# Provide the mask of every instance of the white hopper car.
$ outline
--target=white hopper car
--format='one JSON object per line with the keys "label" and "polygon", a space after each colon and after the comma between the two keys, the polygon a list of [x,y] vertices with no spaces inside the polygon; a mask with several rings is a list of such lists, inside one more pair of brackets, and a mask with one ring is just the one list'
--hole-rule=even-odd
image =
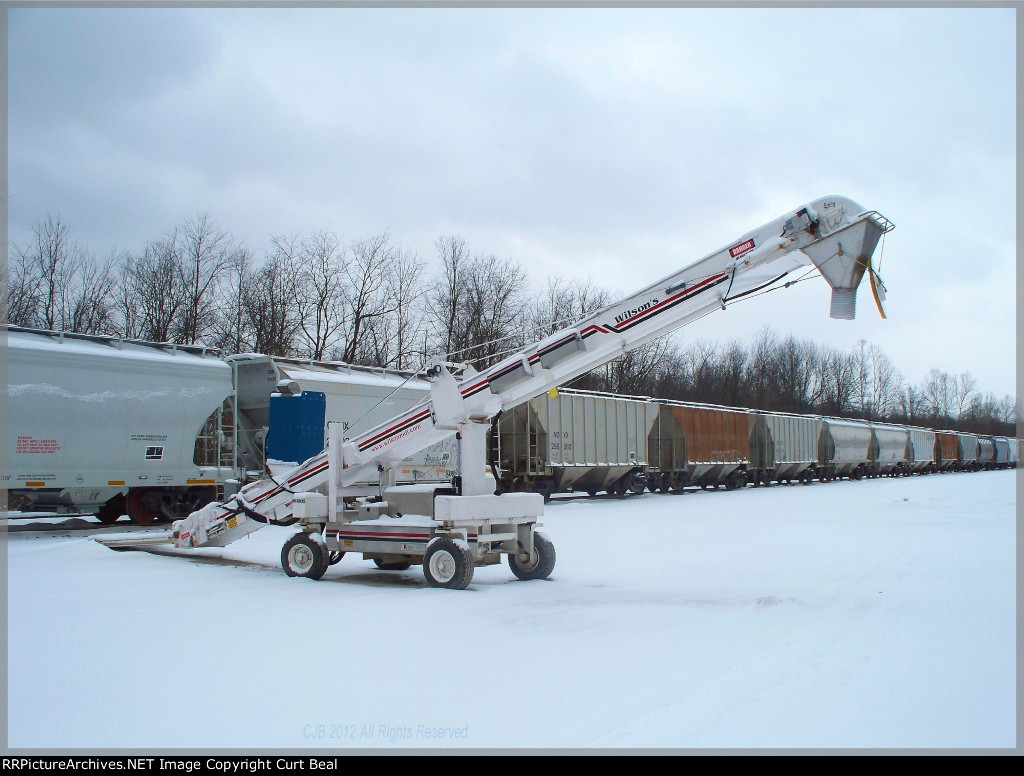
{"label": "white hopper car", "polygon": [[[276,392],[319,391],[327,396],[326,420],[347,428],[363,418],[356,431],[414,405],[428,390],[428,383],[412,373],[260,355],[239,355],[223,359],[211,348],[127,340],[114,337],[54,332],[6,326],[6,356],[8,372],[6,465],[1,475],[10,507],[91,513],[108,523],[125,514],[140,525],[185,516],[243,482],[266,475],[265,443],[270,423],[270,396]],[[406,463],[400,470],[400,481],[448,481],[453,474],[451,442],[441,442]]]}
{"label": "white hopper car", "polygon": [[112,522],[127,511],[137,523],[154,522],[162,513],[185,514],[215,498],[217,485],[235,474],[230,461],[203,455],[209,447],[201,436],[212,431],[207,422],[232,392],[231,368],[208,348],[171,345],[8,327],[6,341],[8,378],[6,468],[1,474],[11,502],[44,510],[96,511],[103,522]]}

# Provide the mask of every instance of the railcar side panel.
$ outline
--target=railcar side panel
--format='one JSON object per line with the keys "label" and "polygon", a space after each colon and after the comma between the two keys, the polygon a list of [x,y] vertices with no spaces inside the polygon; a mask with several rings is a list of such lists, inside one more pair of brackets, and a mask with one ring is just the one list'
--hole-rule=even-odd
{"label": "railcar side panel", "polygon": [[202,348],[127,341],[109,337],[63,334],[11,327],[7,333],[8,382],[7,481],[10,490],[45,508],[62,507],[90,511],[133,488],[214,488],[234,473],[200,432],[207,429],[232,389],[231,369],[218,356]]}

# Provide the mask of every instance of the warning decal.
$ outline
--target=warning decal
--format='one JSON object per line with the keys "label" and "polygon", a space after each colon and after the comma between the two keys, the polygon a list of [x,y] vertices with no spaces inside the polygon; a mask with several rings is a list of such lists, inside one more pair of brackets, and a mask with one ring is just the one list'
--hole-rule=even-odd
{"label": "warning decal", "polygon": [[58,440],[54,439],[36,439],[31,436],[18,436],[16,443],[16,453],[39,454],[51,454],[60,451]]}

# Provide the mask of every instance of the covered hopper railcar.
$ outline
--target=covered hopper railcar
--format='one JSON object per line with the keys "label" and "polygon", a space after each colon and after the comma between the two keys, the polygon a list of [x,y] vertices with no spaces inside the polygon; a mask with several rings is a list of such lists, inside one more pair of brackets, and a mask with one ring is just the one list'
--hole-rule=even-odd
{"label": "covered hopper railcar", "polygon": [[823,482],[844,477],[856,480],[869,475],[874,469],[874,459],[872,455],[872,445],[875,438],[870,425],[862,421],[833,418],[824,418],[819,439],[819,477]]}
{"label": "covered hopper railcar", "polygon": [[[290,427],[278,421],[294,397],[320,396],[319,416],[303,419],[307,445],[315,451],[327,436],[327,427],[346,435],[412,407],[430,393],[430,383],[418,373],[244,353],[221,359],[213,349],[8,327],[8,469],[3,475],[12,499],[36,508],[94,512],[107,523],[127,512],[135,523],[180,517],[233,487],[308,455],[309,450],[274,454]],[[533,491],[548,497],[557,492],[613,493],[680,490],[688,486],[733,489],[748,484],[791,483],[953,470],[1016,467],[1020,440],[878,423],[564,389],[541,395],[504,413],[491,431],[491,463],[497,489]],[[395,473],[401,482],[446,482],[459,475],[457,442],[451,437],[407,461]]]}
{"label": "covered hopper railcar", "polygon": [[979,437],[973,434],[965,433],[958,433],[958,454],[956,468],[959,471],[976,471],[980,469],[979,462],[980,446]]}
{"label": "covered hopper railcar", "polygon": [[749,431],[751,411],[743,409],[706,404],[660,400],[651,400],[659,406],[657,425],[648,441],[651,452],[648,458],[657,464],[651,474],[652,484],[662,490],[692,484],[704,489],[722,486],[730,490],[747,484],[747,470],[750,462]]}
{"label": "covered hopper railcar", "polygon": [[908,427],[908,434],[907,447],[905,455],[905,467],[908,473],[932,473],[938,470],[937,452],[938,448],[938,434],[932,430],[915,427]]}
{"label": "covered hopper railcar", "polygon": [[492,468],[496,469],[501,488],[507,491],[536,491],[548,498],[554,493],[573,490],[594,495],[600,492],[622,495],[629,491],[641,492],[645,487],[649,464],[647,439],[658,418],[658,407],[646,399],[593,392],[565,390],[539,396],[502,415],[492,433]]}
{"label": "covered hopper railcar", "polygon": [[1010,468],[1010,443],[1009,438],[998,436],[991,437],[994,449],[992,468],[999,469],[1005,469]]}
{"label": "covered hopper railcar", "polygon": [[937,468],[942,472],[957,470],[961,455],[959,437],[956,432],[944,431],[935,431],[936,440],[933,455]]}
{"label": "covered hopper railcar", "polygon": [[910,447],[910,436],[907,428],[895,425],[872,423],[871,428],[873,439],[871,445],[870,456],[873,464],[870,468],[870,473],[875,476],[880,475],[896,476],[910,472],[907,452]]}
{"label": "covered hopper railcar", "polygon": [[96,512],[103,522],[113,522],[126,511],[136,523],[150,523],[162,517],[184,516],[216,497],[216,487],[235,472],[219,441],[218,411],[232,392],[231,368],[210,349],[198,346],[177,346],[107,337],[7,327],[8,389],[7,470],[4,474],[11,500],[34,509]]}
{"label": "covered hopper railcar", "polygon": [[823,421],[816,416],[758,411],[751,414],[749,437],[750,463],[747,475],[754,486],[766,485],[774,481],[781,484],[796,481],[807,485],[817,476],[818,442],[821,433]]}
{"label": "covered hopper railcar", "polygon": [[[343,432],[359,422],[363,428],[413,406],[427,394],[430,384],[418,374],[343,364],[245,354],[221,359],[215,349],[6,326],[8,377],[7,471],[3,472],[10,507],[93,513],[103,522],[115,522],[123,513],[139,524],[183,517],[242,482],[261,478],[276,465],[291,469],[292,462],[267,460],[268,440],[287,432],[274,415],[274,402],[284,396],[323,392],[325,408],[310,436],[312,446],[321,449],[329,422]],[[398,469],[399,481],[448,481],[456,474],[453,438],[430,447]]]}

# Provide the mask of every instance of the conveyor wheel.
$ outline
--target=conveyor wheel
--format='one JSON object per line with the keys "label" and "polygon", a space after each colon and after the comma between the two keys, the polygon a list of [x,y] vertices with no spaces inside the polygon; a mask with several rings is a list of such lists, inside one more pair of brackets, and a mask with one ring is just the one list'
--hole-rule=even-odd
{"label": "conveyor wheel", "polygon": [[307,533],[301,532],[292,536],[282,549],[281,558],[282,566],[288,576],[315,579],[322,577],[331,562],[324,546]]}
{"label": "conveyor wheel", "polygon": [[471,582],[474,570],[474,561],[471,551],[465,546],[447,537],[441,537],[429,545],[423,560],[423,572],[429,586],[450,589],[465,589]]}
{"label": "conveyor wheel", "polygon": [[556,559],[556,554],[554,546],[546,536],[538,532],[533,533],[533,552],[528,556],[524,553],[516,554],[511,552],[508,556],[509,565],[514,575],[522,580],[543,579],[551,575]]}

